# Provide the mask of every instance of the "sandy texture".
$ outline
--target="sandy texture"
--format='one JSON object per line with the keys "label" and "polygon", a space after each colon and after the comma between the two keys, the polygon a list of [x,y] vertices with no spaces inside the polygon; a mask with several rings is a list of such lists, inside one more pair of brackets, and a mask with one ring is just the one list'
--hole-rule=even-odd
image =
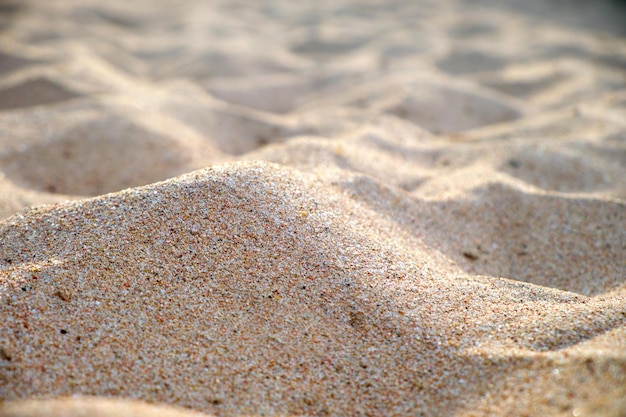
{"label": "sandy texture", "polygon": [[5,417],[210,417],[205,414],[162,405],[152,405],[137,401],[114,400],[95,397],[70,397],[61,399],[39,400],[28,400],[12,402],[0,409],[0,416]]}
{"label": "sandy texture", "polygon": [[0,2],[0,365],[0,416],[160,416],[315,416],[622,416],[626,410],[626,129],[626,52],[617,3],[580,2],[565,11],[544,2],[438,1],[293,2],[60,0],[52,2]]}

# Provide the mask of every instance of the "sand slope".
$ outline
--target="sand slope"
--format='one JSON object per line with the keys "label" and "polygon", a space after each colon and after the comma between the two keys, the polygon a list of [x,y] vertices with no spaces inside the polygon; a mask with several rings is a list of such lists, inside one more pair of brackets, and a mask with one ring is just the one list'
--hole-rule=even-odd
{"label": "sand slope", "polygon": [[543,3],[490,5],[486,2],[257,2],[129,2],[64,1],[0,3],[0,330],[0,416],[63,415],[308,415],[556,415],[622,415],[626,390],[626,57],[621,36],[595,24],[594,16],[614,16],[604,2],[588,12],[589,20],[554,13]]}

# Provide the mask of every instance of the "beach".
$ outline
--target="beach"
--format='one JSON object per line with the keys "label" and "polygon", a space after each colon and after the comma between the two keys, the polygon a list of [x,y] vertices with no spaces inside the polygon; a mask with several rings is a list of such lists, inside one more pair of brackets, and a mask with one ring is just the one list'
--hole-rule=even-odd
{"label": "beach", "polygon": [[0,1],[0,417],[120,416],[188,417],[213,416],[622,416],[626,411],[626,30],[626,7],[617,2],[493,2],[489,0],[349,1],[334,2],[149,0],[131,1],[60,0],[53,2]]}

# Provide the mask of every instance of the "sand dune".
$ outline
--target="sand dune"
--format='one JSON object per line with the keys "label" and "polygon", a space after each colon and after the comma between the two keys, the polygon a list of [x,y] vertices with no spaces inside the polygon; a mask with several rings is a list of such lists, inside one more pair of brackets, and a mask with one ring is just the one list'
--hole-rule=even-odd
{"label": "sand dune", "polygon": [[561,12],[546,2],[432,1],[261,2],[172,0],[125,2],[60,0],[55,2],[0,2],[0,394],[0,416],[399,415],[487,416],[492,415],[619,416],[626,410],[626,54],[616,18],[618,6],[600,2]]}

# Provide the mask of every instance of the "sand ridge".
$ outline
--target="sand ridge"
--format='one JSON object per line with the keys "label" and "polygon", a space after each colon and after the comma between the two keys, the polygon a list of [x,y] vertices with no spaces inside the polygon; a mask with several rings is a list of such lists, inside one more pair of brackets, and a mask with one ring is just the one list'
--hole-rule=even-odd
{"label": "sand ridge", "polygon": [[[611,20],[600,7],[589,9],[585,23],[574,14],[558,17],[538,0],[527,4],[451,1],[286,2],[108,1],[0,3],[0,222],[0,415],[224,415],[420,415],[475,416],[502,415],[606,416],[623,414],[626,391],[626,124],[625,54],[620,33],[608,33]],[[603,28],[594,25],[596,13],[605,17]]]}

